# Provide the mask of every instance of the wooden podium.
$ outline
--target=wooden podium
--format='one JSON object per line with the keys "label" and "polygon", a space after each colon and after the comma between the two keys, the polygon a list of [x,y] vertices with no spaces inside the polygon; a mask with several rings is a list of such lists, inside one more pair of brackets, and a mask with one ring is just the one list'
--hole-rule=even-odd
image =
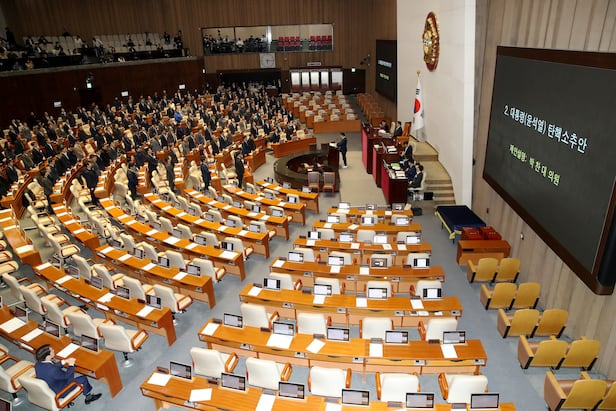
{"label": "wooden podium", "polygon": [[328,145],[328,165],[334,169],[338,169],[339,167],[339,158],[340,158],[338,149],[336,146]]}

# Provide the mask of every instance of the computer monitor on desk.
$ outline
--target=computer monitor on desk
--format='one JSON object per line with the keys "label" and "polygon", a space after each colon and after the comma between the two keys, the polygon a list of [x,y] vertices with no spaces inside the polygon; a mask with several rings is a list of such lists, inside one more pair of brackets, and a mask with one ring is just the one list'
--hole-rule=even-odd
{"label": "computer monitor on desk", "polygon": [[471,395],[470,410],[499,410],[499,393],[473,393]]}
{"label": "computer monitor on desk", "polygon": [[260,213],[261,211],[261,206],[258,204],[254,204],[251,211],[256,213]]}
{"label": "computer monitor on desk", "polygon": [[293,336],[295,333],[294,325],[292,324],[278,321],[274,321],[273,323],[272,332],[275,334],[286,335]]}
{"label": "computer monitor on desk", "polygon": [[13,313],[14,317],[19,319],[24,322],[27,322],[28,320],[28,316],[27,312],[24,308],[17,306],[15,306],[13,310]]}
{"label": "computer monitor on desk", "polygon": [[332,286],[329,284],[321,284],[315,283],[313,287],[313,294],[316,295],[320,295],[331,296],[332,294]]}
{"label": "computer monitor on desk", "polygon": [[307,239],[312,240],[320,240],[321,238],[321,232],[317,231],[308,231],[307,235]]}
{"label": "computer monitor on desk", "polygon": [[243,327],[243,317],[240,315],[231,314],[227,313],[223,313],[223,324],[226,326],[241,328]]}
{"label": "computer monitor on desk", "polygon": [[194,238],[194,242],[197,244],[202,245],[206,245],[206,238],[203,236],[199,235],[195,235]]}
{"label": "computer monitor on desk", "polygon": [[200,266],[199,266],[192,264],[188,264],[186,267],[186,272],[189,274],[193,275],[200,276]]}
{"label": "computer monitor on desk", "polygon": [[333,266],[343,266],[344,264],[344,257],[340,256],[328,256],[328,265]]}
{"label": "computer monitor on desk", "polygon": [[284,215],[284,214],[283,210],[277,209],[273,208],[275,209],[271,209],[272,216],[277,217],[283,217]]}
{"label": "computer monitor on desk", "polygon": [[98,339],[82,334],[81,339],[81,345],[84,349],[85,348],[94,352],[98,352]]}
{"label": "computer monitor on desk", "polygon": [[342,405],[354,405],[367,406],[370,404],[369,397],[369,391],[346,389],[342,389]]}
{"label": "computer monitor on desk", "polygon": [[61,337],[60,336],[60,329],[59,325],[49,320],[45,320],[42,325],[43,327],[43,331],[57,338]]}
{"label": "computer monitor on desk", "polygon": [[279,291],[281,286],[281,283],[279,279],[269,278],[265,277],[263,281],[263,287],[266,289]]}
{"label": "computer monitor on desk", "polygon": [[0,411],[12,411],[12,402],[9,401],[4,399],[0,399]]}
{"label": "computer monitor on desk", "polygon": [[142,249],[135,247],[134,250],[134,255],[136,258],[143,259],[145,258],[145,251]]}
{"label": "computer monitor on desk", "polygon": [[304,254],[301,252],[293,251],[289,251],[288,254],[288,261],[293,262],[303,263],[304,261]]}
{"label": "computer monitor on desk", "polygon": [[378,233],[373,236],[373,243],[376,244],[386,244],[388,243],[388,239],[387,234],[382,233]]}
{"label": "computer monitor on desk", "polygon": [[222,249],[228,251],[233,251],[234,247],[233,248],[233,243],[225,241],[222,241],[221,244]]}
{"label": "computer monitor on desk", "polygon": [[398,216],[400,217],[396,217],[394,222],[396,226],[405,226],[409,225],[409,220],[408,216]]}
{"label": "computer monitor on desk", "polygon": [[337,224],[335,223],[340,223],[340,216],[338,215],[329,214],[328,216],[327,214],[326,222],[328,223],[332,223]]}
{"label": "computer monitor on desk", "polygon": [[186,379],[192,379],[192,366],[187,364],[183,364],[178,362],[170,361],[170,375]]}
{"label": "computer monitor on desk", "polygon": [[361,219],[361,225],[367,225],[365,226],[374,225],[376,222],[376,217],[374,216],[362,216]]}
{"label": "computer monitor on desk", "polygon": [[258,224],[250,222],[249,227],[248,226],[249,231],[255,233],[259,233],[260,231],[260,226]]}
{"label": "computer monitor on desk", "polygon": [[102,278],[95,276],[91,276],[90,279],[90,285],[98,289],[102,289],[103,287],[103,283]]}
{"label": "computer monitor on desk", "polygon": [[342,232],[339,236],[339,241],[341,242],[350,243],[354,241],[354,237],[352,233],[346,232]]}
{"label": "computer monitor on desk", "polygon": [[426,253],[413,253],[409,255],[412,263],[412,267],[415,268],[429,268],[430,264],[430,255]]}
{"label": "computer monitor on desk", "polygon": [[466,342],[466,331],[462,330],[459,330],[455,331],[444,331],[443,334],[443,344],[465,344]]}
{"label": "computer monitor on desk", "polygon": [[340,202],[338,205],[338,209],[345,210],[351,209],[350,208],[350,204],[347,202]]}
{"label": "computer monitor on desk", "polygon": [[421,238],[419,234],[414,234],[416,235],[407,235],[405,239],[405,243],[408,244],[417,244],[421,242]]}
{"label": "computer monitor on desk", "polygon": [[122,249],[123,247],[123,243],[118,240],[112,238],[110,239],[109,240],[109,245],[114,248],[118,249]]}
{"label": "computer monitor on desk", "polygon": [[246,384],[245,383],[245,377],[227,373],[221,373],[221,387],[224,388],[236,390],[245,391]]}
{"label": "computer monitor on desk", "polygon": [[162,307],[162,302],[161,297],[149,294],[146,294],[146,304],[156,309],[161,309]]}
{"label": "computer monitor on desk", "polygon": [[115,291],[117,296],[126,299],[130,299],[130,289],[126,287],[121,286],[117,286]]}
{"label": "computer monitor on desk", "polygon": [[388,264],[387,258],[383,257],[374,257],[370,258],[370,268],[387,268],[387,262]]}
{"label": "computer monitor on desk", "polygon": [[388,292],[387,288],[373,287],[367,289],[367,293],[366,297],[369,299],[387,299],[388,297]]}
{"label": "computer monitor on desk", "polygon": [[393,330],[389,330],[385,332],[385,343],[390,344],[407,344],[408,342],[408,331]]}
{"label": "computer monitor on desk", "polygon": [[426,409],[434,409],[434,393],[406,393],[406,409],[419,409],[421,410]]}
{"label": "computer monitor on desk", "polygon": [[170,267],[170,263],[169,258],[161,256],[159,256],[158,259],[158,264],[163,267],[168,268]]}
{"label": "computer monitor on desk", "polygon": [[181,230],[177,228],[173,228],[172,233],[173,236],[178,238],[182,238],[183,236],[183,234]]}
{"label": "computer monitor on desk", "polygon": [[437,300],[442,298],[442,289],[440,288],[424,288],[422,298],[426,300]]}
{"label": "computer monitor on desk", "polygon": [[295,399],[299,399],[303,400],[305,397],[305,385],[279,381],[279,386],[278,395],[281,397]]}

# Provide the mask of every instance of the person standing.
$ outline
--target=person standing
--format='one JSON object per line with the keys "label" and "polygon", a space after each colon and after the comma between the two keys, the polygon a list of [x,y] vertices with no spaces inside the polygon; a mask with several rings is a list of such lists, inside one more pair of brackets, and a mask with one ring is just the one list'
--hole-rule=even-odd
{"label": "person standing", "polygon": [[94,168],[94,162],[90,160],[87,165],[86,169],[82,173],[83,176],[86,182],[86,186],[90,192],[92,203],[97,206],[99,205],[99,202],[95,195],[95,192],[98,181],[98,176]]}
{"label": "person standing", "polygon": [[337,147],[340,152],[341,153],[344,165],[343,164],[342,168],[348,168],[346,156],[347,150],[347,140],[346,136],[344,132],[343,132],[341,133],[340,134],[340,140],[337,144]]}
{"label": "person standing", "polygon": [[129,166],[127,174],[128,185],[129,191],[130,189],[132,199],[135,200],[137,199],[138,174],[138,170],[135,163],[131,162]]}
{"label": "person standing", "polygon": [[202,160],[200,166],[201,176],[202,174],[202,179],[204,184],[203,189],[204,192],[207,192],[211,182],[211,176],[208,164],[205,160]]}
{"label": "person standing", "polygon": [[174,184],[175,178],[175,174],[173,162],[171,156],[168,156],[165,165],[166,175],[169,187],[170,190],[175,193],[176,192]]}
{"label": "person standing", "polygon": [[234,163],[238,181],[238,187],[242,187],[244,172],[244,166],[241,153],[237,152],[235,158]]}
{"label": "person standing", "polygon": [[44,380],[53,391],[57,393],[64,389],[70,383],[75,382],[82,385],[85,397],[85,403],[88,404],[97,400],[101,397],[102,393],[92,393],[92,387],[87,377],[83,375],[75,377],[74,370],[75,358],[70,357],[65,359],[60,362],[54,362],[53,359],[55,354],[54,350],[49,344],[45,344],[36,351],[36,361],[35,368],[36,378]]}

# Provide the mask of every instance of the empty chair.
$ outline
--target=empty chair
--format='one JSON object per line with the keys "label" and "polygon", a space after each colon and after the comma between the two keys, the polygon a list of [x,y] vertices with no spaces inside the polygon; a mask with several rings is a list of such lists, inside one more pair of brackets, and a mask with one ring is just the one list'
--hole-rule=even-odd
{"label": "empty chair", "polygon": [[200,275],[206,275],[210,276],[215,283],[221,280],[224,275],[226,271],[224,267],[215,267],[210,259],[209,260],[198,258],[194,258],[191,262],[191,264],[199,267],[200,271]]}
{"label": "empty chair", "polygon": [[195,375],[196,374],[214,378],[221,378],[221,373],[232,373],[238,363],[238,356],[234,353],[230,354],[222,353],[216,350],[198,347],[192,347],[190,351]]}
{"label": "empty chair", "polygon": [[546,309],[541,315],[536,328],[532,335],[533,336],[545,336],[556,335],[559,339],[564,330],[568,317],[568,311],[561,309]]}
{"label": "empty chair", "polygon": [[214,222],[221,223],[221,225],[224,221],[223,218],[221,214],[218,210],[211,209],[209,210],[208,210],[206,214],[211,215]]}
{"label": "empty chair", "polygon": [[331,191],[332,195],[334,195],[336,183],[336,174],[333,172],[324,172],[323,175],[323,186],[322,188],[324,192],[328,190]]}
{"label": "empty chair", "polygon": [[0,276],[4,274],[9,274],[13,273],[19,269],[19,265],[14,261],[7,261],[5,262],[0,264]]}
{"label": "empty chair", "polygon": [[274,361],[255,358],[250,357],[246,359],[246,372],[248,384],[259,387],[274,390],[278,390],[279,384],[280,381],[287,382],[292,372],[292,368],[291,363],[281,364]]}
{"label": "empty chair", "polygon": [[342,389],[350,387],[352,374],[350,367],[345,370],[341,369],[312,366],[309,371],[308,384],[309,391],[314,395],[340,398],[342,395]]}
{"label": "empty chair", "polygon": [[303,256],[303,261],[306,262],[313,262],[317,261],[317,258],[315,258],[315,254],[313,249],[312,248],[304,247],[296,247],[292,250],[295,252],[301,253]]}
{"label": "empty chair", "polygon": [[170,234],[173,232],[173,225],[170,219],[169,219],[165,217],[159,216],[159,221],[161,225],[161,230],[166,232]]}
{"label": "empty chair", "polygon": [[180,208],[186,212],[188,212],[190,207],[190,206],[188,202],[184,197],[178,196],[177,198],[179,205],[180,203]]}
{"label": "empty chair", "polygon": [[76,311],[67,313],[67,317],[72,325],[72,331],[75,336],[79,337],[83,335],[98,339],[102,338],[102,334],[100,332],[98,327],[102,324],[114,324],[114,322],[110,319],[93,318],[86,313],[80,310],[81,311]]}
{"label": "empty chair", "polygon": [[83,390],[82,386],[76,382],[69,383],[63,390],[56,394],[49,386],[46,381],[35,377],[33,373],[30,375],[23,375],[18,379],[26,391],[29,402],[47,410],[53,411],[57,411],[67,406],[81,394]]}
{"label": "empty chair", "polygon": [[97,277],[101,278],[104,287],[110,290],[114,290],[119,285],[123,285],[122,279],[124,278],[124,274],[116,274],[112,275],[108,268],[103,264],[94,264],[92,267],[92,271]]}
{"label": "empty chair", "polygon": [[525,309],[517,310],[511,315],[507,315],[503,309],[499,309],[497,319],[497,328],[502,337],[505,338],[509,336],[518,336],[520,335],[531,336],[537,326],[539,315],[539,311],[535,309]]}
{"label": "empty chair", "polygon": [[559,340],[552,336],[547,340],[535,342],[529,342],[524,335],[520,335],[518,342],[518,358],[520,365],[524,370],[530,367],[550,367],[556,369],[560,368],[560,366],[565,357],[568,346],[567,342],[563,340]]}
{"label": "empty chair", "polygon": [[176,229],[180,231],[181,235],[181,238],[186,239],[191,239],[192,237],[192,233],[189,227],[184,224],[179,223],[179,224],[176,225]]}
{"label": "empty chair", "polygon": [[55,300],[46,298],[41,298],[41,302],[46,312],[46,315],[48,319],[61,327],[65,328],[65,333],[68,333],[68,328],[71,324],[66,314],[81,311],[80,307],[74,306],[69,306],[65,309],[61,310]]}
{"label": "empty chair", "polygon": [[219,246],[219,242],[218,239],[214,233],[203,231],[199,233],[199,236],[203,237],[205,240],[205,245],[214,246]]}
{"label": "empty chair", "polygon": [[343,294],[345,293],[345,284],[341,282],[338,278],[320,277],[316,277],[314,280],[314,284],[331,285],[332,295]]}
{"label": "empty chair", "polygon": [[482,375],[447,374],[441,372],[438,377],[439,386],[444,399],[449,403],[470,403],[471,394],[476,393],[487,392],[488,381],[486,376]]}
{"label": "empty chair", "polygon": [[176,251],[170,250],[166,250],[165,253],[166,257],[169,259],[169,263],[170,267],[176,267],[182,270],[186,270],[186,264],[189,262],[184,259],[182,254]]}
{"label": "empty chair", "polygon": [[416,285],[411,284],[410,289],[410,295],[415,296],[423,297],[424,289],[431,289],[435,288],[442,289],[442,282],[438,280],[418,280]]}
{"label": "empty chair", "polygon": [[344,261],[344,265],[352,265],[356,263],[353,258],[351,253],[344,252],[338,251],[330,251],[329,256],[343,257]]}
{"label": "empty chair", "polygon": [[526,283],[521,283],[518,287],[513,304],[511,308],[515,309],[530,308],[536,308],[540,295],[540,283],[536,282],[528,282]]}
{"label": "empty chair", "polygon": [[499,282],[516,282],[519,274],[520,263],[520,259],[514,258],[508,257],[510,258],[502,258],[499,262],[494,281]]}
{"label": "empty chair", "polygon": [[254,250],[252,246],[244,246],[243,242],[239,238],[231,237],[225,237],[224,241],[233,244],[233,250],[234,252],[238,252],[242,254],[245,261],[254,251]]}
{"label": "empty chair", "polygon": [[231,205],[233,204],[233,200],[231,196],[230,195],[225,193],[226,194],[222,194],[222,196],[223,202],[229,205]]}
{"label": "empty chair", "polygon": [[365,339],[379,338],[384,340],[386,332],[387,331],[393,330],[393,322],[390,318],[378,317],[366,317],[360,321],[359,328],[360,326],[360,338]]}
{"label": "empty chair", "polygon": [[278,312],[274,312],[271,316],[268,315],[264,306],[250,303],[241,303],[240,308],[241,313],[243,320],[244,325],[249,326],[260,328],[266,328],[271,329],[273,321],[279,320],[279,316]]}
{"label": "empty chair", "polygon": [[218,193],[215,188],[210,185],[208,188],[208,191],[209,195],[212,199],[216,199],[218,195]]}
{"label": "empty chair", "polygon": [[131,298],[135,298],[146,302],[146,294],[151,294],[153,291],[153,286],[148,284],[142,284],[138,279],[131,277],[127,276],[123,278],[123,286],[129,289],[129,291]]}
{"label": "empty chair", "polygon": [[596,409],[599,410],[612,410],[616,409],[616,383],[613,381],[608,381],[608,388],[606,393],[599,404]]}
{"label": "empty chair", "polygon": [[15,363],[7,368],[5,368],[0,366],[0,390],[4,391],[11,394],[13,398],[13,405],[16,406],[22,403],[23,400],[17,396],[17,392],[22,388],[19,377],[27,373],[33,373],[33,363],[25,360],[20,360],[8,354],[4,354],[0,361],[3,364],[8,361],[12,361]]}
{"label": "empty chair", "polygon": [[280,289],[295,290],[301,289],[302,284],[301,280],[294,282],[293,277],[289,274],[273,272],[269,274],[269,278],[281,281],[280,282]]}
{"label": "empty chair", "polygon": [[335,232],[333,229],[329,228],[317,228],[317,233],[318,231],[321,235],[321,239],[326,240],[335,240]]}
{"label": "empty chair", "polygon": [[128,358],[128,354],[133,352],[139,350],[148,337],[148,333],[144,330],[131,330],[115,324],[100,324],[99,329],[105,341],[105,347],[108,349],[122,352],[124,359],[122,365],[125,367],[133,366],[134,360]]}
{"label": "empty chair", "polygon": [[323,335],[323,336],[327,334],[327,327],[331,325],[331,317],[326,318],[324,314],[320,313],[297,313],[297,333],[302,334],[312,334]]}
{"label": "empty chair", "polygon": [[269,238],[270,239],[271,239],[276,236],[276,231],[274,230],[269,230],[266,225],[264,221],[252,221],[251,220],[250,225],[254,225],[258,227],[258,232],[261,233],[267,233]]}
{"label": "empty chair", "polygon": [[176,293],[169,287],[158,284],[154,284],[153,289],[154,293],[161,298],[162,306],[168,307],[170,309],[175,321],[175,314],[180,312],[184,312],[188,306],[192,304],[193,300],[191,296]]}
{"label": "empty chair", "polygon": [[359,242],[372,242],[376,233],[374,230],[359,229],[358,231],[357,229],[356,241]]}
{"label": "empty chair", "polygon": [[156,262],[158,259],[158,254],[155,248],[150,244],[146,242],[143,242],[140,244],[144,251],[144,255],[146,259]]}
{"label": "empty chair", "polygon": [[250,194],[256,194],[258,191],[255,185],[247,182],[246,185],[246,192],[248,192]]}
{"label": "empty chair", "polygon": [[243,222],[241,218],[237,216],[233,215],[230,215],[226,218],[234,223],[233,224],[234,227],[243,228]]}
{"label": "empty chair", "polygon": [[12,296],[19,302],[23,301],[24,299],[21,289],[21,287],[25,287],[30,289],[38,295],[42,295],[47,294],[47,290],[40,284],[36,283],[32,283],[28,277],[23,277],[18,280],[17,278],[10,274],[6,273],[2,275],[2,279],[9,288]]}
{"label": "empty chair", "polygon": [[586,338],[584,335],[581,338],[570,343],[565,357],[561,365],[564,368],[581,368],[585,370],[591,370],[598,357],[600,350],[600,341]]}
{"label": "empty chair", "polygon": [[57,304],[58,306],[62,305],[66,302],[59,297],[53,294],[47,294],[43,296],[39,296],[34,289],[28,288],[29,287],[20,286],[20,290],[22,294],[25,303],[28,308],[33,311],[38,313],[44,319],[46,318],[47,312],[41,300],[46,299],[51,303]]}
{"label": "empty chair", "polygon": [[493,289],[489,289],[485,284],[481,284],[480,295],[480,300],[485,309],[497,309],[499,308],[510,309],[513,303],[516,291],[516,287],[515,283],[496,283]]}
{"label": "empty chair", "polygon": [[412,393],[419,392],[420,388],[418,376],[416,374],[394,373],[384,373],[376,372],[375,377],[377,396],[378,400],[385,402],[392,401],[404,403],[406,402],[406,393]]}
{"label": "empty chair", "polygon": [[557,380],[551,371],[547,371],[544,381],[544,398],[550,411],[557,411],[567,409],[582,409],[589,410],[594,409],[602,400],[606,392],[607,384],[606,380],[590,379],[586,372],[581,373],[580,379],[574,380]]}
{"label": "empty chair", "polygon": [[467,274],[467,278],[469,282],[492,282],[496,274],[498,264],[498,260],[494,258],[480,258],[476,266],[470,259],[468,262]]}
{"label": "empty chair", "polygon": [[418,327],[418,331],[422,340],[428,341],[431,340],[442,340],[443,336],[443,332],[448,331],[455,331],[457,328],[457,319],[453,318],[432,318],[428,320],[427,326],[423,321],[419,321]]}
{"label": "empty chair", "polygon": [[66,260],[74,255],[80,252],[80,248],[73,244],[69,244],[64,246],[62,246],[52,238],[51,239],[52,246],[55,252],[54,255],[57,256],[60,262],[60,265],[62,268]]}
{"label": "empty chair", "polygon": [[317,171],[310,171],[307,176],[308,180],[308,187],[312,190],[316,190],[317,193],[321,192],[320,191],[320,173]]}
{"label": "empty chair", "polygon": [[134,249],[138,247],[134,239],[131,234],[120,233],[120,237],[124,246],[124,247],[129,254],[133,254],[135,253]]}
{"label": "empty chair", "polygon": [[[273,215],[285,216],[285,212],[283,208],[276,206],[271,206],[269,207],[270,211],[270,214]],[[286,215],[286,217],[289,222],[292,220],[292,216],[290,215]]]}

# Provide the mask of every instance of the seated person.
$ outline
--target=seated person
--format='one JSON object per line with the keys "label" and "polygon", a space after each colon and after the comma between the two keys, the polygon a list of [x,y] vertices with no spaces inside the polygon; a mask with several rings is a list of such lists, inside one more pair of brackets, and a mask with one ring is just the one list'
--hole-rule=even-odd
{"label": "seated person", "polygon": [[416,165],[414,161],[410,162],[405,170],[405,174],[409,182],[409,185],[413,180],[414,178],[417,173],[417,169]]}
{"label": "seated person", "polygon": [[416,165],[417,172],[410,184],[411,189],[412,188],[419,188],[421,185],[423,178],[423,169],[424,169],[423,165],[419,164],[420,165]]}
{"label": "seated person", "polygon": [[74,381],[83,386],[83,392],[86,396],[85,403],[88,404],[99,399],[102,393],[92,393],[92,387],[89,382],[87,377],[82,375],[77,377],[74,376],[74,370],[75,358],[69,358],[65,359],[60,362],[54,362],[55,351],[49,344],[45,344],[36,351],[36,360],[35,369],[36,377],[46,381],[51,390],[58,393],[70,383]]}

